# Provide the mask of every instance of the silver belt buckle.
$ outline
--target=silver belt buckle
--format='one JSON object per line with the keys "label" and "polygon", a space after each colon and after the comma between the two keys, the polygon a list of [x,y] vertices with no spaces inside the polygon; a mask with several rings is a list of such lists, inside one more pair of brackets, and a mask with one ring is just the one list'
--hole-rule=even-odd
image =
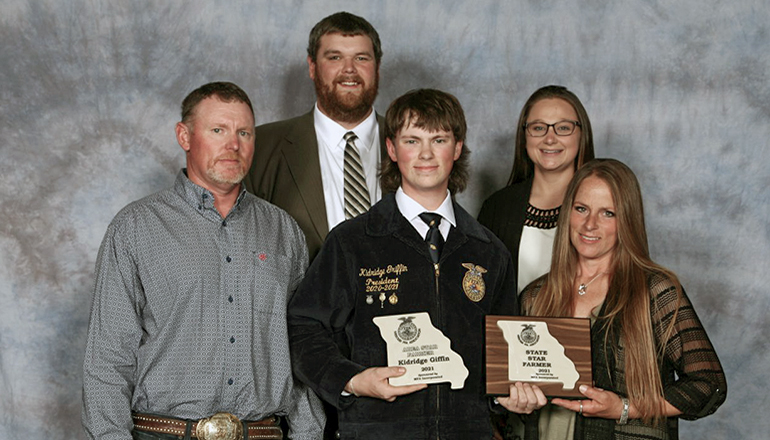
{"label": "silver belt buckle", "polygon": [[232,414],[223,412],[214,414],[210,417],[200,420],[196,427],[196,436],[202,440],[241,440],[243,437],[243,427],[241,422],[237,417]]}

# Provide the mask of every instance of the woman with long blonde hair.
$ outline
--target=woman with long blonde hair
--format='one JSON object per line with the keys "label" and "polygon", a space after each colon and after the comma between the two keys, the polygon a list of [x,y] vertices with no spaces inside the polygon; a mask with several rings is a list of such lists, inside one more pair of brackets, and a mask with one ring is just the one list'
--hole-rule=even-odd
{"label": "woman with long blonde hair", "polygon": [[690,420],[712,414],[726,398],[726,379],[716,353],[676,275],[650,260],[641,194],[637,178],[626,165],[614,159],[595,159],[578,170],[567,188],[554,244],[551,271],[528,286],[521,294],[522,313],[531,316],[574,317],[592,318],[592,354],[594,387],[580,387],[584,398],[579,400],[553,399],[550,406],[537,386],[517,387],[525,391],[499,401],[510,410],[524,414],[536,409],[528,418],[525,439],[678,439],[678,417]]}

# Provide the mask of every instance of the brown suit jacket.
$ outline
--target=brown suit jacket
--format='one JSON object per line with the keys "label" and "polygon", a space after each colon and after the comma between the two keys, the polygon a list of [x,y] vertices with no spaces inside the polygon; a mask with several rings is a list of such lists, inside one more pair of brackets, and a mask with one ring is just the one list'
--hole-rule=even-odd
{"label": "brown suit jacket", "polygon": [[[314,129],[313,111],[291,119],[269,123],[255,128],[255,153],[251,168],[244,180],[247,190],[287,211],[297,222],[305,234],[311,262],[319,251],[328,233],[328,227],[316,133]],[[380,137],[381,159],[386,160],[387,154],[384,136],[384,119],[377,114]]]}

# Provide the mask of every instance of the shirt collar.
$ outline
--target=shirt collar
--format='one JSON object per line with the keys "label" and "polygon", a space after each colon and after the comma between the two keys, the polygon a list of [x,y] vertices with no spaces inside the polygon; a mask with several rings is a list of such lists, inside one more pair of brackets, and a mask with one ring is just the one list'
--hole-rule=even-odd
{"label": "shirt collar", "polygon": [[441,215],[452,226],[456,227],[456,222],[454,210],[449,190],[447,190],[447,194],[441,205],[435,210],[428,210],[406,194],[400,186],[395,195],[397,205],[399,210],[402,214],[410,223],[414,223],[421,213],[428,212],[433,212]]}
{"label": "shirt collar", "polygon": [[361,150],[370,150],[374,143],[376,120],[376,116],[374,110],[362,122],[352,129],[347,129],[321,112],[316,102],[314,109],[314,118],[317,135],[322,139],[331,147],[340,146],[344,148],[345,144],[343,140],[344,135],[349,131],[353,131],[361,142],[356,142],[356,146]]}
{"label": "shirt collar", "polygon": [[[187,169],[183,168],[178,174],[174,185],[176,190],[189,204],[197,209],[209,209],[214,210],[214,195],[208,190],[196,184],[189,179],[187,175]],[[239,195],[235,203],[233,211],[237,210],[246,193],[245,185],[241,183]],[[226,216],[228,213],[224,213]]]}

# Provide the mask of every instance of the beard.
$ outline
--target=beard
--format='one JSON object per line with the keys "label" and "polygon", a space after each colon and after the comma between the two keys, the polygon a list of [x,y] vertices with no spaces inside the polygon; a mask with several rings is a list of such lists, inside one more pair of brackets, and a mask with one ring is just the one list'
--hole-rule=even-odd
{"label": "beard", "polygon": [[[248,168],[242,158],[238,156],[223,156],[215,159],[210,163],[206,170],[206,176],[214,182],[221,184],[227,184],[236,185],[240,183],[248,172]],[[239,164],[238,166],[218,166],[218,162],[223,159],[228,160],[238,160]]]}
{"label": "beard", "polygon": [[[379,73],[378,69],[375,73],[373,84],[366,84],[361,77],[357,75],[347,76],[339,76],[329,85],[323,83],[321,77],[320,73],[316,67],[316,73],[314,82],[317,98],[319,105],[331,119],[339,122],[351,124],[360,122],[368,115],[378,94]],[[355,80],[364,86],[360,94],[348,93],[343,92],[339,93],[335,92],[336,84],[348,80]]]}

